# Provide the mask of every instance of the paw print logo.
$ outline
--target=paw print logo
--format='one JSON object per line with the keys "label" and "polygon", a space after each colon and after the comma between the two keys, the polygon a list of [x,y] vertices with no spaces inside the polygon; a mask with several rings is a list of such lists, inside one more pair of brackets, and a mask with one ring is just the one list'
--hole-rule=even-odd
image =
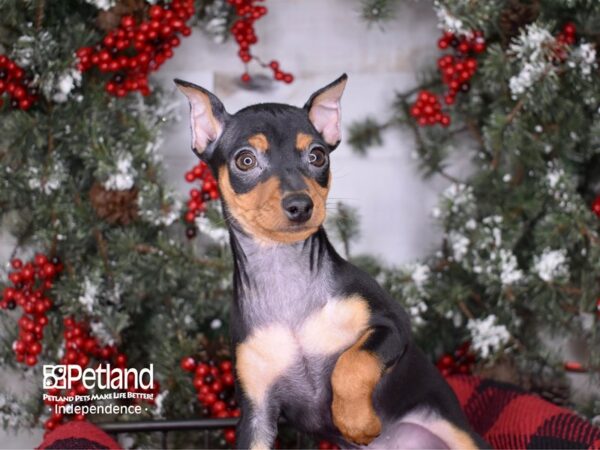
{"label": "paw print logo", "polygon": [[62,365],[43,365],[43,389],[67,389],[67,375],[66,366]]}

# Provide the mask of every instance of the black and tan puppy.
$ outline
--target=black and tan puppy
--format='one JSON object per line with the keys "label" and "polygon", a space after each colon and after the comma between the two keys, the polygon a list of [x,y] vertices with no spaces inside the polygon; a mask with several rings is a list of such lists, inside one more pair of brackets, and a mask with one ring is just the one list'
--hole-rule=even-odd
{"label": "black and tan puppy", "polygon": [[229,115],[215,95],[186,81],[175,81],[190,102],[192,145],[197,155],[209,164],[218,181],[235,261],[234,298],[230,325],[242,415],[237,434],[238,448],[272,448],[280,415],[296,428],[329,439],[343,447],[394,448],[473,448],[486,445],[471,430],[450,388],[411,339],[408,315],[371,277],[340,257],[331,245],[322,226],[331,179],[329,157],[340,141],[340,101],[347,79],[345,75],[313,94],[303,108],[280,104],[256,104]]}

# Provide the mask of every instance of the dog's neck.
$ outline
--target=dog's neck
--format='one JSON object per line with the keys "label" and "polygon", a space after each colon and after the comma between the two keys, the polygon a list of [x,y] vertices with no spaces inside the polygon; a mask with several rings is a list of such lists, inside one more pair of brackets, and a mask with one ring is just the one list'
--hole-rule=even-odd
{"label": "dog's neck", "polygon": [[317,307],[324,304],[327,300],[331,291],[331,270],[335,252],[328,241],[325,231],[321,228],[305,240],[290,244],[258,242],[234,224],[230,224],[231,245],[234,258],[234,289],[235,299],[245,321],[250,326],[263,325],[273,321],[292,323],[297,322],[305,317]]}

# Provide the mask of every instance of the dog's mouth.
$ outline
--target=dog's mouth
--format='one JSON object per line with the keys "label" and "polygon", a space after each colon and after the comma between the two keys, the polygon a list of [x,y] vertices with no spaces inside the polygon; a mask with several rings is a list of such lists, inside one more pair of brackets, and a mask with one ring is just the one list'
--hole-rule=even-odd
{"label": "dog's mouth", "polygon": [[312,230],[318,228],[318,225],[305,223],[299,224],[294,223],[290,223],[290,224],[279,229],[274,231],[285,233],[286,232],[293,233]]}

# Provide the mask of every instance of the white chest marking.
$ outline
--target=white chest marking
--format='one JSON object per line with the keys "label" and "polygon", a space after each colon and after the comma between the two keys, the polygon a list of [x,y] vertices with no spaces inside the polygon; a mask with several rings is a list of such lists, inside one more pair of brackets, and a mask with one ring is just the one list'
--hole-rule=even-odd
{"label": "white chest marking", "polygon": [[331,299],[321,308],[312,313],[297,329],[281,323],[273,323],[259,328],[236,348],[237,360],[237,372],[245,392],[257,407],[264,404],[269,387],[289,369],[292,364],[302,355],[331,355],[350,347],[364,332],[368,325],[370,315],[367,302],[359,296],[353,296],[343,300]]}

